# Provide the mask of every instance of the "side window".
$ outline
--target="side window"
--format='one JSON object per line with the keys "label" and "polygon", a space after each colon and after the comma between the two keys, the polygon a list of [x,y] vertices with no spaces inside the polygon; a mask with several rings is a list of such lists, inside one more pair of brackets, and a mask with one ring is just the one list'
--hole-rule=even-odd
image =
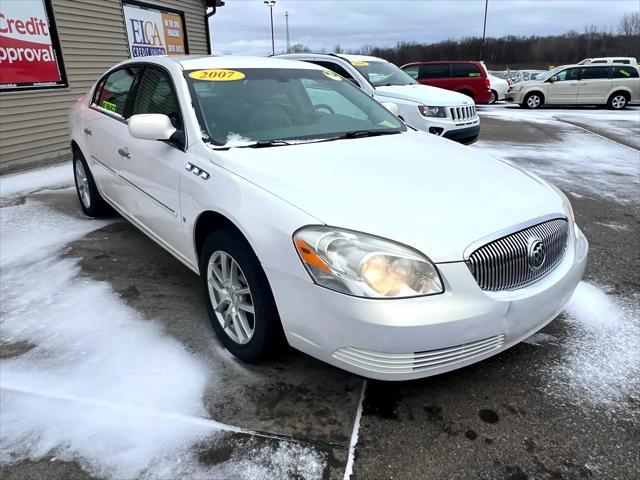
{"label": "side window", "polygon": [[640,76],[637,68],[630,66],[626,67],[612,66],[613,73],[612,78],[637,78]]}
{"label": "side window", "polygon": [[453,77],[480,77],[481,75],[480,70],[478,66],[473,64],[463,64],[453,63]]}
{"label": "side window", "polygon": [[136,94],[133,106],[132,114],[157,113],[167,115],[176,129],[181,129],[183,128],[179,105],[177,98],[173,89],[171,81],[167,73],[155,68],[146,68],[142,75]]}
{"label": "side window", "polygon": [[570,69],[564,70],[556,75],[558,79],[558,81],[574,81],[578,79],[580,69],[576,68],[572,68]]}
{"label": "side window", "polygon": [[608,62],[605,60],[594,60],[589,63],[593,64],[605,64]]}
{"label": "side window", "polygon": [[315,65],[321,66],[336,73],[340,75],[344,78],[348,80],[357,85],[357,82],[349,72],[341,66],[337,64],[332,62],[320,61],[311,61],[310,63],[317,64]]}
{"label": "side window", "polygon": [[430,64],[426,65],[420,65],[420,78],[424,79],[447,78],[449,77],[449,64]]}
{"label": "side window", "polygon": [[601,66],[603,67],[597,67],[583,68],[581,74],[581,80],[596,79],[609,79],[609,67]]}
{"label": "side window", "polygon": [[413,65],[415,66],[410,66],[403,69],[405,73],[406,73],[414,79],[418,79],[419,77],[420,66],[418,65]]}
{"label": "side window", "polygon": [[130,67],[117,70],[109,75],[96,90],[93,103],[97,106],[123,116],[129,92],[136,76],[139,71],[139,67]]}

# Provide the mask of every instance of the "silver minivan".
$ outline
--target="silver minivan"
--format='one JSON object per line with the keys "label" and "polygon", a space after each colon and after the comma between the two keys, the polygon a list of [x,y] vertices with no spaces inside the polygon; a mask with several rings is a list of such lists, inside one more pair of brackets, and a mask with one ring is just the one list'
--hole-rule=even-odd
{"label": "silver minivan", "polygon": [[640,103],[640,74],[637,66],[621,64],[589,64],[587,65],[568,65],[555,68],[536,80],[518,83],[512,86],[507,94],[507,100],[517,103],[524,107],[533,109],[538,108],[545,104],[556,104],[606,105],[612,109],[623,109],[630,103]]}

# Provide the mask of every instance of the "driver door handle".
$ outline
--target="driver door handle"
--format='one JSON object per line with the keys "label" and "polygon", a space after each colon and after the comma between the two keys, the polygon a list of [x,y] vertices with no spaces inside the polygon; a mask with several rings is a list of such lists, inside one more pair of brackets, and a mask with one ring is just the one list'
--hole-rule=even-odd
{"label": "driver door handle", "polygon": [[90,136],[93,134],[92,130],[88,128],[84,128],[84,133]]}
{"label": "driver door handle", "polygon": [[123,157],[129,159],[131,158],[131,155],[127,148],[125,147],[126,148],[122,148],[118,149],[118,153]]}

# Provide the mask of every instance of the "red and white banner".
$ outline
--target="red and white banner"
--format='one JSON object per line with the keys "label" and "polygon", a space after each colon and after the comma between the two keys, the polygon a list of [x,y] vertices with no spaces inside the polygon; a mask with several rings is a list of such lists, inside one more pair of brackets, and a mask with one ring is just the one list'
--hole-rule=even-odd
{"label": "red and white banner", "polygon": [[61,69],[58,61],[60,57],[52,40],[49,20],[44,0],[1,0],[0,5],[0,90],[45,87],[65,85]]}

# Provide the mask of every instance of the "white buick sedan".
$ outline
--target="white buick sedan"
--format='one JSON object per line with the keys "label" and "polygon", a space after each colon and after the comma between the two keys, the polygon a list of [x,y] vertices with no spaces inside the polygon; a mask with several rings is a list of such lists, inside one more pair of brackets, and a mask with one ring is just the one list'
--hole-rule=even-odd
{"label": "white buick sedan", "polygon": [[532,174],[448,140],[411,129],[381,105],[339,75],[314,65],[290,60],[241,57],[151,57],[126,61],[109,70],[71,110],[70,121],[75,178],[80,203],[87,216],[105,215],[113,208],[201,277],[210,320],[223,345],[242,361],[257,362],[285,343],[331,364],[366,377],[388,380],[403,380],[433,375],[468,365],[507,349],[546,325],[561,311],[583,274],[589,244],[577,226],[568,199],[555,187]]}

